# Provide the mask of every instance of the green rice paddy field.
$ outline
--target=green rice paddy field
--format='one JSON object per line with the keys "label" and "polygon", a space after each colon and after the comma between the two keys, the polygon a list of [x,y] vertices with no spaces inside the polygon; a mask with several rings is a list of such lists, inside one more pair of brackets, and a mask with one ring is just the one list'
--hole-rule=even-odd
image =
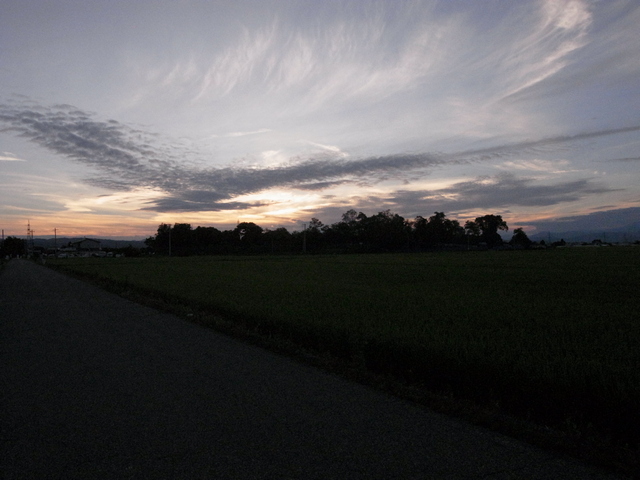
{"label": "green rice paddy field", "polygon": [[426,386],[430,390],[487,404],[499,405],[503,410],[550,425],[577,424],[619,442],[636,445],[640,437],[640,247],[586,247],[533,251],[439,252],[418,254],[302,256],[60,259],[48,264],[83,275],[106,280],[112,284],[222,316],[261,334],[282,337],[316,352],[326,352],[360,364],[368,370]]}

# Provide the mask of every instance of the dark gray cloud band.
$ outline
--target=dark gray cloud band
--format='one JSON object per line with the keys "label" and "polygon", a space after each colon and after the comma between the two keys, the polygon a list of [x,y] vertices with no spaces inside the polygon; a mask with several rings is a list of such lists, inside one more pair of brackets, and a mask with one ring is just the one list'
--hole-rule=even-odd
{"label": "dark gray cloud band", "polygon": [[640,162],[640,157],[628,157],[624,158],[619,158],[610,160],[608,161],[615,162],[629,162],[627,163],[636,162]]}
{"label": "dark gray cloud band", "polygon": [[507,209],[514,206],[537,207],[554,205],[559,203],[576,201],[589,195],[608,193],[616,190],[595,184],[588,180],[580,180],[544,185],[537,184],[534,179],[520,177],[507,173],[491,177],[481,177],[475,180],[456,183],[450,187],[431,192],[423,191],[399,191],[392,197],[386,199],[387,203],[397,208],[403,205],[414,205],[420,211],[429,213],[437,209],[449,212],[459,212],[471,209],[483,208],[498,209]]}
{"label": "dark gray cloud band", "polygon": [[[113,190],[130,190],[141,187],[158,189],[164,196],[150,202],[146,209],[154,211],[210,211],[246,208],[255,204],[233,201],[235,197],[276,187],[312,190],[320,190],[343,183],[373,182],[392,177],[399,178],[444,165],[457,165],[510,157],[518,153],[529,152],[559,144],[610,135],[639,131],[640,126],[636,126],[541,139],[449,154],[437,153],[418,153],[375,156],[347,161],[323,156],[265,168],[204,168],[186,160],[191,153],[186,149],[165,145],[156,137],[113,120],[96,120],[95,116],[68,105],[45,107],[26,102],[18,104],[0,104],[0,123],[4,125],[3,131],[13,132],[55,153],[95,169],[97,173],[85,180],[92,185]],[[399,192],[386,203],[391,205],[424,204],[438,204],[440,210],[447,208],[454,210],[483,206],[521,205],[523,189],[530,192],[525,204],[543,206],[577,199],[582,195],[607,191],[582,180],[556,187],[534,185],[532,180],[503,175],[491,185],[476,181],[461,183],[431,195],[421,192]],[[454,193],[460,200],[452,200]]]}
{"label": "dark gray cloud band", "polygon": [[489,160],[507,158],[526,152],[540,152],[549,147],[601,137],[640,131],[640,126],[631,126],[619,128],[580,133],[575,135],[565,135],[512,143],[494,147],[464,151],[459,153],[460,156],[471,159]]}

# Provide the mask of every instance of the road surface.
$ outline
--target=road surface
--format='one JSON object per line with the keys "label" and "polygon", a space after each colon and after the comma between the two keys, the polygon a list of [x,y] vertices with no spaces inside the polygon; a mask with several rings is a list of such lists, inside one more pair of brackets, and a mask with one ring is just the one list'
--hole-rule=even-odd
{"label": "road surface", "polygon": [[94,479],[104,478],[341,479],[596,479],[616,477],[490,431],[427,410],[410,403],[187,322],[175,316],[145,307],[25,260],[11,260],[0,274],[0,478]]}

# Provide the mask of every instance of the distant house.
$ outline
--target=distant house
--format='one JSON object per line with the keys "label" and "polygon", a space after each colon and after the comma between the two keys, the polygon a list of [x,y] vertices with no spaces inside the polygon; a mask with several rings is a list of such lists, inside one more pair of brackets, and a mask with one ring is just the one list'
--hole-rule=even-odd
{"label": "distant house", "polygon": [[88,238],[85,238],[81,240],[76,242],[71,242],[71,247],[77,252],[81,254],[89,254],[101,251],[101,243],[100,241]]}

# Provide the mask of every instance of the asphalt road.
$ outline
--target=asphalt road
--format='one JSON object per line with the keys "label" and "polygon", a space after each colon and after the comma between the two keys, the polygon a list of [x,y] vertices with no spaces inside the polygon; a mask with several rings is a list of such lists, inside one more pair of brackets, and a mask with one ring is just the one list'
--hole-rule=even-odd
{"label": "asphalt road", "polygon": [[509,438],[424,409],[410,403],[225,336],[170,315],[131,302],[86,283],[23,260],[11,260],[0,276],[0,479],[65,478],[219,478],[462,479],[586,479],[615,478],[578,463]]}

